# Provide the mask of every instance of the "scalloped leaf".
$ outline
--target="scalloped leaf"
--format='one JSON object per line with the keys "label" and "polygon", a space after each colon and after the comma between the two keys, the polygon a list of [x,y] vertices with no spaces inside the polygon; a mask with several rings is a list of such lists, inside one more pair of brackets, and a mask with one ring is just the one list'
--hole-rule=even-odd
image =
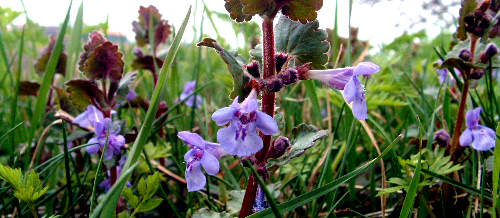
{"label": "scalloped leaf", "polygon": [[459,25],[457,29],[457,32],[456,37],[461,40],[463,41],[467,39],[468,38],[467,33],[465,30],[465,28],[464,19],[467,14],[474,12],[477,7],[477,3],[476,0],[462,0],[461,5],[459,21]]}
{"label": "scalloped leaf", "polygon": [[268,10],[268,8],[273,6],[274,5],[272,0],[241,0],[241,2],[243,5],[243,13],[252,16],[257,14],[261,15]]}
{"label": "scalloped leaf", "polygon": [[224,212],[219,213],[211,211],[207,208],[201,208],[201,209],[196,212],[196,213],[192,215],[192,218],[232,218],[231,214]]}
{"label": "scalloped leaf", "polygon": [[66,90],[69,94],[69,97],[75,105],[82,109],[86,107],[94,102],[101,102],[104,96],[102,92],[98,87],[95,82],[89,80],[83,79],[74,79],[67,82],[66,85],[68,86]]}
{"label": "scalloped leaf", "polygon": [[[151,5],[147,7],[140,6],[138,20],[132,22],[133,30],[136,34],[135,38],[138,46],[142,47],[149,44],[149,29],[152,24],[154,32],[155,48],[161,43],[167,42],[169,36],[172,32],[171,27],[166,20],[162,19],[162,15],[160,14],[158,9],[154,6]],[[150,24],[150,17],[152,22]]]}
{"label": "scalloped leaf", "polygon": [[299,21],[304,24],[313,21],[317,18],[317,11],[322,8],[323,4],[323,0],[291,0],[291,1],[283,6],[282,10],[282,14],[287,16],[290,19],[294,21]]}
{"label": "scalloped leaf", "polygon": [[434,67],[438,69],[456,68],[461,70],[470,69],[484,69],[486,68],[478,65],[475,65],[470,62],[467,62],[457,57],[455,58],[449,58],[444,61],[441,63],[434,63],[433,66]]}
{"label": "scalloped leaf", "polygon": [[124,63],[122,59],[123,55],[119,50],[118,46],[108,41],[106,41],[89,54],[87,59],[83,65],[83,71],[88,79],[94,80],[108,77],[112,82],[116,82],[120,80],[122,76],[123,72]]}
{"label": "scalloped leaf", "polygon": [[275,28],[275,39],[277,52],[283,52],[294,56],[298,61],[296,65],[301,65],[310,62],[312,67],[316,69],[323,69],[328,61],[327,53],[330,48],[330,44],[327,40],[328,35],[323,29],[318,29],[319,23],[316,19],[316,21],[305,24],[293,21],[284,16],[281,16]]}
{"label": "scalloped leaf", "polygon": [[244,57],[240,55],[235,51],[228,51],[219,45],[216,40],[210,38],[206,38],[201,42],[196,45],[199,46],[204,46],[214,48],[218,53],[227,65],[229,69],[231,75],[233,79],[233,89],[230,95],[230,98],[233,99],[240,95],[239,100],[243,100],[249,95],[250,90],[245,89],[245,85],[250,81],[250,78],[244,74],[243,65],[248,61]]}
{"label": "scalloped leaf", "polygon": [[316,141],[328,135],[328,130],[319,130],[315,126],[311,125],[303,124],[298,125],[300,126],[295,127],[292,131],[293,138],[291,141],[291,145],[285,152],[282,156],[277,159],[270,159],[267,164],[267,168],[277,165],[281,166],[289,162],[294,158],[298,157],[304,153],[308,149],[315,145]]}
{"label": "scalloped leaf", "polygon": [[[49,45],[45,48],[41,55],[37,60],[34,67],[36,72],[40,74],[44,72],[47,66],[47,64],[51,55],[56,42],[56,39],[52,36],[51,36]],[[60,74],[65,75],[66,71],[67,54],[63,52],[59,55],[59,59],[57,63],[56,70],[55,72]]]}
{"label": "scalloped leaf", "polygon": [[232,19],[238,22],[244,22],[249,21],[252,19],[253,15],[250,15],[243,13],[243,7],[244,7],[241,1],[239,0],[225,0],[225,6],[226,10],[230,13],[231,20]]}

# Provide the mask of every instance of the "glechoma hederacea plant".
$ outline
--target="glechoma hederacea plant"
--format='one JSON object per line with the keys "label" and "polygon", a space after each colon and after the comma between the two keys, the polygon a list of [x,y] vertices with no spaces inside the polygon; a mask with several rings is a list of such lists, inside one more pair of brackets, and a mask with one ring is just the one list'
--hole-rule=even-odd
{"label": "glechoma hederacea plant", "polygon": [[[442,33],[437,41],[429,42],[424,33],[406,34],[381,47],[377,54],[368,55],[369,43],[357,38],[357,29],[351,27],[348,39],[337,36],[338,26],[331,30],[319,30],[318,12],[323,6],[323,0],[224,0],[228,14],[211,11],[204,1],[197,1],[194,12],[203,14],[202,20],[195,20],[196,45],[181,41],[189,19],[193,19],[190,8],[181,26],[174,28],[156,6],[141,6],[131,28],[135,34],[135,43],[116,42],[107,33],[107,24],[83,29],[83,9],[81,5],[69,38],[65,34],[68,28],[69,10],[58,37],[41,37],[41,29],[28,19],[22,30],[11,26],[12,33],[6,27],[18,14],[0,6],[0,78],[3,78],[0,99],[10,101],[0,111],[6,123],[0,130],[0,178],[5,181],[0,189],[0,216],[121,217],[350,217],[361,215],[379,217],[396,216],[441,217],[499,216],[500,150],[496,148],[500,107],[498,101],[500,62],[497,45],[500,32],[500,0],[462,0],[455,34]],[[213,18],[233,23],[235,32],[242,33],[247,44],[233,52],[219,32]],[[216,30],[218,37],[209,38],[202,31],[209,21]],[[31,69],[44,79],[40,82],[20,80],[31,75]],[[25,44],[42,51],[26,51]],[[251,19],[260,15],[260,27]]]}

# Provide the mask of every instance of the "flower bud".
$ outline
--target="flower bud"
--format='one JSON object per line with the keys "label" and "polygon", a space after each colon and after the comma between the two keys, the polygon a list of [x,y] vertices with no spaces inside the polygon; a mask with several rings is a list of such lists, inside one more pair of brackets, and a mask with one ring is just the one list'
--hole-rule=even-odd
{"label": "flower bud", "polygon": [[269,158],[278,158],[282,156],[290,145],[290,141],[285,137],[280,137],[275,140],[274,141],[272,147],[271,147],[267,156]]}
{"label": "flower bud", "polygon": [[247,71],[249,74],[255,78],[260,78],[260,70],[259,63],[255,60],[253,60],[250,64],[246,65]]}
{"label": "flower bud", "polygon": [[284,85],[281,79],[280,78],[272,77],[274,78],[270,78],[266,80],[265,81],[265,88],[270,92],[278,92],[282,89]]}
{"label": "flower bud", "polygon": [[483,11],[481,12],[486,12],[490,6],[491,2],[491,0],[486,0],[482,1],[478,8],[478,10]]}
{"label": "flower bud", "polygon": [[485,54],[485,55],[491,58],[492,57],[496,55],[497,53],[498,55],[498,50],[497,46],[493,43],[491,43],[486,47]]}
{"label": "flower bud", "polygon": [[481,69],[475,69],[469,76],[470,79],[473,79],[478,80],[482,78],[485,74],[485,70]]}
{"label": "flower bud", "polygon": [[137,47],[133,50],[133,54],[138,57],[143,57],[144,55],[142,51],[139,47]]}
{"label": "flower bud", "polygon": [[450,142],[450,138],[451,138],[448,132],[444,129],[439,129],[441,130],[436,131],[434,135],[434,141],[439,145],[442,147],[446,147],[448,146]]}
{"label": "flower bud", "polygon": [[463,60],[467,62],[472,62],[472,54],[470,50],[466,49],[463,49],[459,51],[458,57]]}
{"label": "flower bud", "polygon": [[285,71],[278,75],[278,76],[282,81],[284,85],[289,85],[297,82],[298,80],[298,74],[299,74],[297,70],[292,68],[287,68]]}
{"label": "flower bud", "polygon": [[284,53],[280,52],[275,55],[276,67],[276,72],[280,72],[283,67],[283,66],[286,62],[288,59],[288,55]]}
{"label": "flower bud", "polygon": [[466,31],[476,36],[482,36],[487,28],[489,27],[490,23],[490,19],[487,17],[485,13],[480,10],[476,10],[476,11],[465,16],[464,20],[465,28]]}

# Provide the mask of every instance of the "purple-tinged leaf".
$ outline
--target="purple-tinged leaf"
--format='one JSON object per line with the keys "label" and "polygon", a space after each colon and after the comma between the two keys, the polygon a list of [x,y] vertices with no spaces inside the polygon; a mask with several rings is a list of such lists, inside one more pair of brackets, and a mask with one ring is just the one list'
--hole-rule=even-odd
{"label": "purple-tinged leaf", "polygon": [[290,19],[294,21],[299,21],[304,24],[315,20],[317,16],[317,12],[323,5],[323,0],[291,0],[283,6],[282,10],[282,14],[286,16]]}
{"label": "purple-tinged leaf", "polygon": [[470,62],[467,62],[457,57],[453,57],[455,58],[449,58],[442,62],[443,63],[435,62],[433,66],[438,69],[456,68],[461,70],[472,69],[485,69],[485,67],[478,65],[476,65]]}
{"label": "purple-tinged leaf", "polygon": [[273,0],[241,0],[243,7],[243,13],[249,15],[253,16],[253,15],[257,14],[261,15],[264,14],[269,7],[275,5]]}
{"label": "purple-tinged leaf", "polygon": [[38,92],[40,87],[40,84],[36,82],[24,81],[20,81],[19,88],[19,95],[22,96],[38,96]]}
{"label": "purple-tinged leaf", "polygon": [[83,109],[89,105],[96,103],[100,103],[104,97],[102,91],[98,87],[95,82],[89,80],[83,79],[74,79],[67,82],[66,85],[68,86],[66,90],[69,94],[69,98],[73,101],[74,105],[75,105]]}
{"label": "purple-tinged leaf", "polygon": [[[144,55],[138,55],[140,56],[136,56],[131,65],[134,70],[146,69],[151,71],[152,72],[156,72],[155,66],[153,61],[153,57],[149,55],[142,56]],[[163,66],[163,60],[159,59],[161,58],[156,58],[156,62],[159,69]]]}
{"label": "purple-tinged leaf", "polygon": [[[161,43],[165,43],[172,32],[171,27],[168,23],[168,21],[162,19],[162,16],[157,8],[151,5],[148,8],[141,6],[139,10],[139,14],[138,21],[133,21],[132,26],[133,26],[133,30],[136,34],[135,38],[138,46],[142,47],[148,44],[150,40],[149,35],[149,29],[152,24],[154,32],[155,47]],[[149,22],[151,18],[152,23]]]}
{"label": "purple-tinged leaf", "polygon": [[465,25],[464,18],[469,14],[475,11],[477,6],[477,4],[476,0],[462,0],[461,5],[459,21],[459,25],[457,29],[457,35],[456,33],[457,38],[458,38],[463,41],[467,39],[468,38],[467,33],[465,29]]}
{"label": "purple-tinged leaf", "polygon": [[104,78],[108,78],[112,81],[115,82],[120,80],[122,76],[123,72],[124,63],[122,59],[123,54],[119,51],[118,46],[108,41],[107,41],[100,45],[93,51],[88,55],[88,59],[84,62],[83,67],[83,71],[89,79],[94,80]]}
{"label": "purple-tinged leaf", "polygon": [[89,41],[85,44],[84,45],[84,50],[80,55],[80,59],[78,63],[79,67],[78,69],[83,72],[84,72],[84,64],[85,62],[88,58],[89,54],[95,50],[95,49],[106,41],[105,37],[104,37],[100,32],[96,31],[89,34]]}
{"label": "purple-tinged leaf", "polygon": [[[55,38],[51,36],[49,45],[45,48],[41,55],[37,60],[34,67],[36,72],[40,74],[44,72],[45,72],[46,67],[56,41],[56,39]],[[56,68],[56,73],[60,74],[65,75],[66,71],[67,54],[63,52],[59,55],[59,59]]]}
{"label": "purple-tinged leaf", "polygon": [[231,20],[232,19],[238,22],[242,22],[249,21],[251,20],[253,15],[250,15],[243,13],[243,5],[241,1],[242,0],[225,0],[225,6],[226,10],[230,13]]}

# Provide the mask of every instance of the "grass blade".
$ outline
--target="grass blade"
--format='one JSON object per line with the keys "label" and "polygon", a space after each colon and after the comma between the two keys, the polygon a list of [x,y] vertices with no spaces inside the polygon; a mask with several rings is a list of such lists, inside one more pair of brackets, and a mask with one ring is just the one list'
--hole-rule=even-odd
{"label": "grass blade", "polygon": [[74,22],[72,31],[68,48],[68,59],[66,69],[66,77],[65,75],[66,80],[73,79],[73,73],[76,69],[76,62],[78,61],[79,53],[81,47],[83,23],[83,1],[81,1],[81,3],[78,9],[77,15]]}
{"label": "grass blade", "polygon": [[256,177],[261,189],[264,191],[266,198],[270,204],[270,206],[275,216],[279,218],[282,218],[283,216],[280,212],[277,205],[276,200],[275,200],[273,195],[269,192],[265,183],[258,173],[254,166],[250,162],[249,160],[246,160],[248,165],[255,176]]}
{"label": "grass blade", "polygon": [[[167,79],[167,75],[169,74],[171,64],[180,45],[182,37],[187,25],[191,12],[191,7],[190,7],[183,22],[181,27],[176,35],[167,55],[163,66],[160,72],[158,83],[154,90],[153,97],[152,95],[150,106],[146,114],[145,120],[131,149],[126,162],[122,170],[127,170],[131,169],[131,166],[137,162],[143,148],[146,143],[148,137],[159,105],[161,92]],[[126,182],[122,183],[116,183],[107,195],[107,200],[98,205],[91,217],[98,217],[102,210],[102,217],[111,217],[119,200],[119,197],[126,183]],[[123,180],[128,181],[131,175],[132,174],[121,174],[118,180]]]}
{"label": "grass blade", "polygon": [[[72,182],[69,164],[69,160],[68,143],[66,133],[65,124],[63,120],[62,125],[62,129],[63,139],[64,145],[63,143],[64,152],[65,172],[67,185],[68,197],[68,201],[69,205],[73,205],[73,199]],[[72,207],[68,209],[68,210],[72,218],[76,217],[75,216],[75,212],[73,207]]]}
{"label": "grass blade", "polygon": [[321,108],[319,102],[319,101],[316,90],[318,89],[316,87],[313,80],[307,80],[302,82],[306,85],[306,90],[307,94],[309,97],[313,106],[313,116],[315,119],[316,120],[321,120]]}
{"label": "grass blade", "polygon": [[[395,147],[398,140],[401,136],[400,135],[387,147],[381,155],[357,169],[324,186],[320,188],[315,189],[309,192],[289,201],[278,205],[281,213],[285,213],[294,209],[302,206],[318,198],[327,194],[337,188],[342,184],[355,177],[364,171],[373,166]],[[249,216],[250,218],[267,217],[273,217],[273,213],[270,207],[267,209]]]}
{"label": "grass blade", "polygon": [[416,196],[417,196],[417,192],[418,184],[420,183],[421,165],[421,156],[420,156],[413,178],[410,184],[409,189],[405,198],[400,216],[400,218],[405,218],[409,217],[413,209]]}
{"label": "grass blade", "polygon": [[20,122],[20,123],[16,125],[8,131],[3,135],[0,137],[0,142],[7,136],[16,129],[21,126],[24,122]]}
{"label": "grass blade", "polygon": [[[62,52],[63,48],[64,35],[65,35],[69,20],[72,2],[71,0],[66,14],[65,20],[62,25],[55,45],[53,49],[45,70],[44,75],[39,91],[36,101],[34,109],[34,113],[31,119],[31,126],[28,143],[28,146],[30,146],[35,133],[42,119],[45,114],[46,104],[48,97],[50,88],[52,84],[59,57]],[[28,163],[30,155],[30,149],[26,149],[27,153],[25,156]]]}

